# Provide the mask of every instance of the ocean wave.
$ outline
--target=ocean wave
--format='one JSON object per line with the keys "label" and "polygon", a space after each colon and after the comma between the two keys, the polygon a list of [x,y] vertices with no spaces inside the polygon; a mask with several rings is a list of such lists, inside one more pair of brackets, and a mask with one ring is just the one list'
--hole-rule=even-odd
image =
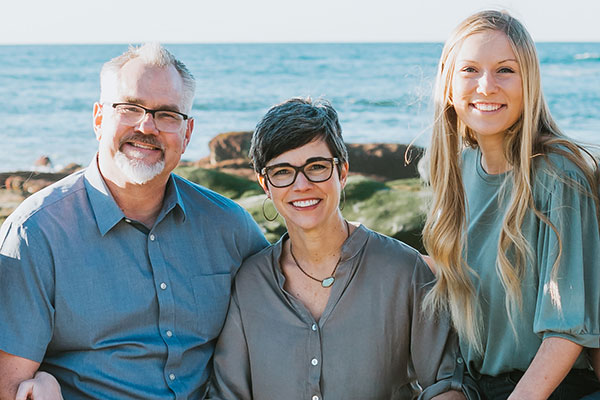
{"label": "ocean wave", "polygon": [[600,61],[600,53],[584,52],[585,53],[580,53],[575,55],[574,58],[575,60],[579,60],[579,61],[583,60],[588,61]]}
{"label": "ocean wave", "polygon": [[348,102],[355,105],[369,106],[382,107],[397,107],[401,104],[399,101],[388,99],[381,100],[359,99],[350,99]]}

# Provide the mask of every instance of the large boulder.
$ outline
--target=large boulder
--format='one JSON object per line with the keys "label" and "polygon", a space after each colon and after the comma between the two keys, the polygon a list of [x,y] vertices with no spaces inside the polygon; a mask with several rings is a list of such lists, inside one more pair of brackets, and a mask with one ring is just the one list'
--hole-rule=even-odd
{"label": "large boulder", "polygon": [[76,163],[69,163],[61,169],[60,170],[59,172],[69,174],[73,173],[82,169],[83,167],[80,165]]}
{"label": "large boulder", "polygon": [[[419,177],[417,165],[423,154],[423,148],[413,146],[409,148],[404,144],[381,143],[374,143],[370,144],[347,144],[351,172],[370,176],[380,180],[392,180]],[[252,175],[251,163],[248,154],[252,135],[251,131],[220,133],[209,142],[210,154],[208,158],[209,165],[197,164],[195,165],[206,168],[218,168],[247,177]]]}
{"label": "large boulder", "polygon": [[199,184],[230,198],[236,199],[260,194],[264,192],[255,180],[247,179],[239,176],[223,172],[222,170],[199,168],[191,166],[180,166],[175,169],[175,173],[191,181]]}
{"label": "large boulder", "polygon": [[24,191],[31,194],[63,178],[68,175],[68,173],[62,172],[47,172],[25,171],[19,171],[15,172],[0,173],[0,189],[4,189],[19,191]]}
{"label": "large boulder", "polygon": [[210,163],[214,165],[220,162],[227,160],[239,159],[248,160],[248,152],[250,148],[250,144],[252,135],[252,131],[240,131],[238,132],[229,132],[220,134],[216,136],[209,142],[210,156]]}
{"label": "large boulder", "polygon": [[347,144],[347,147],[349,155],[350,171],[356,173],[374,176],[388,180],[411,178],[418,177],[417,164],[423,154],[423,148],[413,146],[409,148],[405,145],[401,144],[381,143],[374,143],[370,144]]}
{"label": "large boulder", "polygon": [[14,210],[28,195],[19,191],[0,189],[0,226],[3,222]]}
{"label": "large boulder", "polygon": [[363,176],[355,176],[349,178],[346,188],[346,204],[342,212],[346,219],[360,222],[374,230],[400,240],[421,251],[425,252],[422,242],[422,231],[431,194],[430,190],[422,185],[420,179],[413,178],[388,181],[383,184],[379,182],[375,182]]}

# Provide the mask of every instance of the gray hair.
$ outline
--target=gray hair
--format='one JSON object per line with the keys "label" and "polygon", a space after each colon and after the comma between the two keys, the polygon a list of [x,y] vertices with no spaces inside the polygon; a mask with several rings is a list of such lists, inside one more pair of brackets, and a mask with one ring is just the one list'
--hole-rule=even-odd
{"label": "gray hair", "polygon": [[266,165],[268,161],[283,153],[300,147],[311,142],[316,139],[324,140],[333,156],[338,158],[342,164],[347,162],[348,158],[347,150],[342,137],[342,132],[337,113],[328,101],[320,99],[314,101],[309,98],[292,98],[271,108],[257,125],[252,137],[250,155],[256,172],[260,172]]}
{"label": "gray hair", "polygon": [[138,47],[132,46],[123,54],[112,59],[103,65],[100,76],[101,80],[101,92],[100,101],[105,102],[105,95],[106,89],[112,79],[116,79],[118,81],[121,68],[128,62],[136,58],[140,58],[148,65],[164,68],[172,65],[181,76],[183,83],[183,106],[188,114],[192,107],[193,100],[195,93],[195,79],[183,62],[177,59],[165,48],[160,43],[152,42]]}

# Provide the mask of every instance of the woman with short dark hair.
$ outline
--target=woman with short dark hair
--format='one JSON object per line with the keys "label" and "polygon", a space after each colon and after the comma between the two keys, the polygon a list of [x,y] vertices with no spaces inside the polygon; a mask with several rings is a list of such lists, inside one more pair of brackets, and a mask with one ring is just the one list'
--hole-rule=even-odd
{"label": "woman with short dark hair", "polygon": [[[253,136],[250,154],[261,186],[285,221],[288,231],[278,242],[245,261],[236,277],[228,316],[218,342],[214,358],[214,383],[209,397],[215,399],[386,399],[412,399],[418,391],[415,380],[425,389],[424,399],[448,390],[455,363],[455,344],[446,319],[424,315],[421,311],[422,300],[435,278],[417,251],[402,243],[344,219],[338,207],[348,174],[347,154],[336,112],[328,102],[305,99],[292,99],[270,109],[257,126]],[[439,398],[465,398],[455,391],[442,394]]]}

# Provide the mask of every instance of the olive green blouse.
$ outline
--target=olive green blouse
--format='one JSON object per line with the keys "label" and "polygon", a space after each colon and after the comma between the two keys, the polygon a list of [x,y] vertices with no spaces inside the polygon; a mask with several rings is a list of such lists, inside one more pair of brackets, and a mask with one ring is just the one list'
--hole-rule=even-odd
{"label": "olive green blouse", "polygon": [[[534,357],[543,339],[550,337],[561,337],[584,346],[596,348],[600,346],[600,242],[598,221],[594,201],[584,193],[590,190],[583,173],[572,163],[562,156],[551,154],[547,158],[539,156],[534,159],[534,171],[533,194],[535,205],[557,228],[562,244],[556,279],[551,276],[559,248],[557,236],[549,226],[543,223],[530,211],[522,224],[522,231],[533,252],[533,259],[527,263],[525,276],[522,282],[522,311],[513,313],[514,334],[505,306],[505,291],[495,269],[500,231],[512,188],[512,176],[508,173],[493,175],[487,174],[481,166],[480,150],[468,149],[463,152],[463,180],[468,202],[467,220],[468,228],[466,255],[467,264],[480,276],[473,278],[479,298],[483,319],[483,355],[478,355],[466,342],[461,342],[461,350],[472,374],[496,375],[513,370],[526,370]],[[587,362],[581,355],[573,368],[588,368]]]}

